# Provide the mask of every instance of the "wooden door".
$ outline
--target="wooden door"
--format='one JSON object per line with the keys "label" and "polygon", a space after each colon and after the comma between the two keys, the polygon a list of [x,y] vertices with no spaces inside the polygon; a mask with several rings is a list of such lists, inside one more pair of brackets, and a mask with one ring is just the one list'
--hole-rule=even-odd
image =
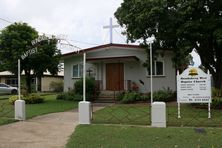
{"label": "wooden door", "polygon": [[124,72],[123,63],[109,63],[107,64],[106,65],[106,90],[116,90],[114,91],[120,90],[124,90]]}

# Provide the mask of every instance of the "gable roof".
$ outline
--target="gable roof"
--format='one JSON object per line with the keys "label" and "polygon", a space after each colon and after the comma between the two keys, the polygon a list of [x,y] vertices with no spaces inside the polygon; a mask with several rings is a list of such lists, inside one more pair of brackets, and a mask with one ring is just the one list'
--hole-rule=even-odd
{"label": "gable roof", "polygon": [[74,55],[79,53],[82,54],[80,53],[96,50],[106,48],[113,47],[120,48],[124,48],[139,49],[145,49],[138,45],[121,44],[117,44],[109,43],[111,44],[106,44],[97,46],[84,49],[81,50],[77,53],[76,51],[74,52],[67,53],[62,55],[63,58],[69,56]]}

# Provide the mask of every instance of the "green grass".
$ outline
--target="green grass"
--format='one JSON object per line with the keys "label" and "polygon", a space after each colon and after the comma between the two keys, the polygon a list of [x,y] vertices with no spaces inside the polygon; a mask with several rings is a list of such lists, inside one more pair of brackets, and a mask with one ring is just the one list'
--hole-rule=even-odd
{"label": "green grass", "polygon": [[[100,123],[105,124],[103,123],[112,124],[119,124],[140,125],[149,125],[151,124],[151,120],[150,114],[151,116],[150,106],[147,104],[131,104],[133,105],[125,104],[117,104],[97,111],[93,113],[93,118],[92,123]],[[196,108],[188,104],[185,104],[181,105],[181,119],[177,119],[177,105],[173,104],[169,104],[168,103],[166,112],[167,116],[167,126],[179,126],[177,127],[186,126],[196,126],[201,127],[199,126],[208,127],[222,127],[222,121],[221,110],[218,110],[212,109],[211,112],[212,115],[210,119],[208,119],[208,113],[207,109],[202,109]]]}
{"label": "green grass", "polygon": [[[47,95],[43,95],[44,99],[45,97],[45,101],[44,103],[36,104],[26,104],[26,117],[27,119],[40,115],[56,112],[61,112],[77,108],[78,106],[78,102],[60,100],[56,100],[56,94],[49,94]],[[3,99],[5,100],[0,100],[0,125],[10,123],[15,121],[14,118],[14,106],[9,104],[8,101],[8,99]]]}
{"label": "green grass", "polygon": [[122,126],[92,125],[78,125],[66,146],[68,148],[78,147],[79,148],[84,148],[88,147],[93,148],[135,148],[135,147],[142,148],[203,148],[218,148],[222,147],[221,139],[222,139],[222,128],[205,128],[205,133],[199,133],[194,130],[194,128],[152,128],[146,127],[126,126]]}
{"label": "green grass", "polygon": [[13,95],[0,95],[0,100],[1,100],[7,99],[11,96]]}
{"label": "green grass", "polygon": [[117,124],[133,124],[146,125],[151,123],[150,118],[150,107],[149,109],[148,105],[138,104],[130,104],[132,105],[126,104],[115,104],[117,105],[110,106],[103,109],[99,110],[94,113],[93,114],[93,118],[92,122],[95,123],[100,123]]}
{"label": "green grass", "polygon": [[26,117],[28,118],[32,118],[32,117],[40,115],[45,114],[56,112],[61,112],[77,108],[78,107],[78,103],[77,102],[69,101],[60,100],[56,100],[56,96],[58,95],[47,95],[49,96],[44,96],[45,98],[45,102],[40,104],[27,104],[26,107]]}

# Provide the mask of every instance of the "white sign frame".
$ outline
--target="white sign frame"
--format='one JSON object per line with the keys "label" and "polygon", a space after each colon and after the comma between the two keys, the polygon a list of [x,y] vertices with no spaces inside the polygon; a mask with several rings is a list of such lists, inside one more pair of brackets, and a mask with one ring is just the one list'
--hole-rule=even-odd
{"label": "white sign frame", "polygon": [[211,75],[209,74],[209,70],[207,74],[200,69],[200,68],[195,67],[191,67],[184,70],[182,74],[179,74],[179,72],[177,72],[177,93],[178,113],[178,118],[181,118],[180,113],[180,103],[208,103],[208,118],[211,118],[210,108],[210,104],[212,100],[211,97]]}

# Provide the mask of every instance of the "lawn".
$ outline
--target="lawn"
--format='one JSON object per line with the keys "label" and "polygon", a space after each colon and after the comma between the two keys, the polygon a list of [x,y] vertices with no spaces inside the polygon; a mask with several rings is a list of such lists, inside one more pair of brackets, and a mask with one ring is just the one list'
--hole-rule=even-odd
{"label": "lawn", "polygon": [[[93,113],[93,117],[92,122],[98,124],[98,123],[105,124],[119,124],[140,125],[150,125],[151,123],[151,119],[150,115],[151,113],[150,109],[150,105],[146,104],[115,104],[115,105],[104,108]],[[222,117],[221,110],[218,110],[212,109],[211,112],[212,115],[210,119],[208,119],[208,113],[207,109],[203,109],[197,108],[194,107],[189,104],[182,104],[181,107],[181,119],[177,119],[177,105],[175,104],[167,104],[167,108],[166,112],[167,116],[167,126],[175,126],[179,127],[186,126],[194,126],[201,127],[199,126],[210,127],[222,127]]]}
{"label": "lawn", "polygon": [[122,126],[106,125],[80,125],[77,126],[66,147],[71,148],[75,147],[82,148],[88,147],[93,148],[113,148],[111,147],[120,148],[136,148],[134,147],[143,148],[200,148],[204,147],[209,148],[217,148],[222,147],[221,139],[222,139],[222,128],[207,128],[203,129],[187,128],[156,128],[144,127],[121,125]]}
{"label": "lawn", "polygon": [[[66,111],[69,110],[74,109],[78,107],[78,103],[76,102],[60,100],[56,100],[56,94],[46,94],[48,95],[43,94],[41,95],[45,98],[45,102],[40,104],[26,104],[26,117],[27,119],[36,116],[49,113]],[[14,119],[14,106],[9,104],[8,101],[8,99],[0,99],[0,125],[16,121]]]}

